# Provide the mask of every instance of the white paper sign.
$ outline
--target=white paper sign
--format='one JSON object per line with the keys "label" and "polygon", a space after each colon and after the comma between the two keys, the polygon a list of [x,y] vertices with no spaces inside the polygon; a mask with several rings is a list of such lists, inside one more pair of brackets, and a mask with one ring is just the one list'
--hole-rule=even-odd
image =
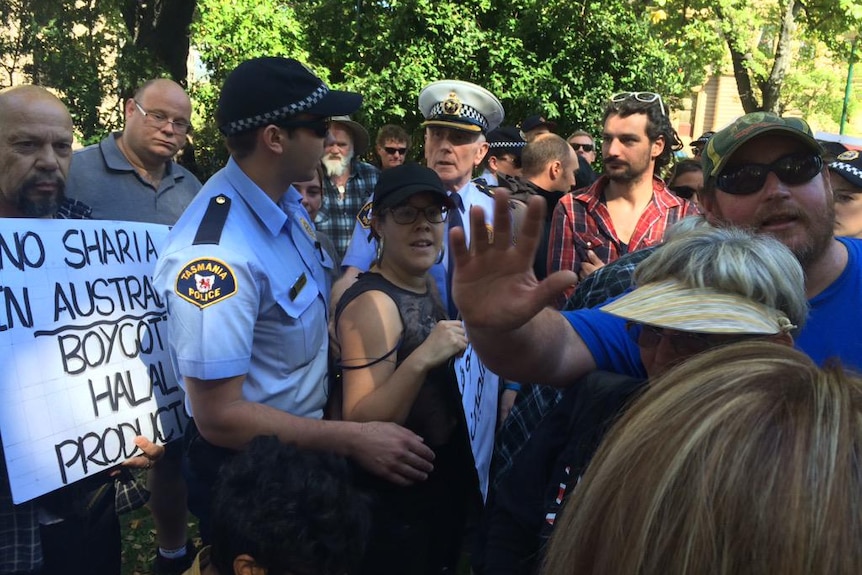
{"label": "white paper sign", "polygon": [[131,440],[140,434],[160,444],[181,437],[186,423],[182,396],[167,356],[166,304],[153,287],[152,276],[159,249],[168,233],[167,225],[75,220],[0,219],[0,397],[0,427],[14,503],[21,503],[114,466],[140,451]]}
{"label": "white paper sign", "polygon": [[467,426],[483,499],[487,497],[490,465],[493,449],[498,407],[499,376],[490,371],[482,364],[471,345],[468,346],[464,353],[455,363],[455,369],[462,400]]}

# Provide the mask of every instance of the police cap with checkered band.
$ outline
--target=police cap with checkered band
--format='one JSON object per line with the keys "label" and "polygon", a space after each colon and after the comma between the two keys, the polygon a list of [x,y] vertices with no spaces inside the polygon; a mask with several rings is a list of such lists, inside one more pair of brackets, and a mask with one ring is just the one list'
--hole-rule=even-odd
{"label": "police cap with checkered band", "polygon": [[430,84],[421,91],[418,102],[419,108],[425,119],[423,126],[438,126],[471,132],[486,133],[498,127],[504,119],[504,109],[499,100],[490,92],[484,88],[466,81],[452,80],[441,80]]}
{"label": "police cap with checkered band", "polygon": [[835,161],[829,164],[829,168],[831,172],[840,176],[846,180],[853,186],[862,190],[862,153],[857,150],[847,150],[838,155]]}
{"label": "police cap with checkered band", "polygon": [[359,108],[362,102],[362,96],[356,93],[332,90],[320,79],[299,62],[293,59],[278,57],[259,57],[243,62],[229,74],[222,88],[216,113],[216,118],[219,129],[225,136],[231,136],[263,126],[287,120],[301,114],[323,117],[351,114]]}

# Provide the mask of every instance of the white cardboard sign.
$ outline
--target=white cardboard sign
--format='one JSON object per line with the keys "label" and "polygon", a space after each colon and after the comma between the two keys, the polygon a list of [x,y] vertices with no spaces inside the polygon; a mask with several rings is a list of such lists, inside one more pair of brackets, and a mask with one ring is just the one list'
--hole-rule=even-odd
{"label": "white cardboard sign", "polygon": [[490,465],[493,449],[498,407],[499,377],[484,366],[473,349],[469,344],[463,355],[455,361],[455,369],[462,400],[468,431],[483,498],[487,498]]}
{"label": "white cardboard sign", "polygon": [[182,392],[177,384],[167,355],[166,304],[153,286],[152,276],[159,250],[168,233],[168,226],[122,222],[74,220],[9,219],[0,219],[0,429],[14,503],[24,502],[116,465],[139,452],[131,439],[140,434],[160,444],[181,437],[186,424]]}

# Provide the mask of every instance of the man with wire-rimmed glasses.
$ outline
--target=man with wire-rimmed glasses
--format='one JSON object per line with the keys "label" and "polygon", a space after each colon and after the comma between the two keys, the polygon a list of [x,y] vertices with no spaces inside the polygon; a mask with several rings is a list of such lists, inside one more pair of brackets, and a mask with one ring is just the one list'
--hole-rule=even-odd
{"label": "man with wire-rimmed glasses", "polygon": [[202,185],[193,174],[175,162],[174,157],[185,145],[191,129],[191,101],[180,85],[168,79],[154,79],[143,84],[124,105],[125,124],[123,131],[110,134],[99,143],[87,147],[75,153],[67,185],[67,195],[92,206],[94,218],[127,221],[135,221],[173,225]]}
{"label": "man with wire-rimmed glasses", "polygon": [[[90,205],[94,219],[129,221],[171,225],[175,223],[201,187],[199,180],[189,171],[175,162],[174,157],[185,145],[191,129],[191,102],[183,88],[171,80],[162,78],[146,81],[124,105],[125,124],[123,131],[110,134],[100,142],[74,153],[67,184],[67,195]],[[148,486],[151,492],[150,507],[156,524],[158,548],[152,570],[158,575],[180,573],[188,567],[194,557],[194,547],[187,535],[186,488],[181,473],[181,443],[176,441],[168,444],[163,464],[149,471]]]}
{"label": "man with wire-rimmed glasses", "polygon": [[671,125],[667,110],[659,94],[648,92],[623,92],[613,96],[606,105],[603,119],[602,150],[604,173],[591,187],[579,193],[566,196],[558,203],[553,216],[549,242],[548,271],[572,270],[582,279],[600,267],[627,253],[661,243],[666,228],[680,219],[698,211],[693,204],[672,194],[658,175],[661,169],[668,164],[674,151],[681,149],[682,143]]}

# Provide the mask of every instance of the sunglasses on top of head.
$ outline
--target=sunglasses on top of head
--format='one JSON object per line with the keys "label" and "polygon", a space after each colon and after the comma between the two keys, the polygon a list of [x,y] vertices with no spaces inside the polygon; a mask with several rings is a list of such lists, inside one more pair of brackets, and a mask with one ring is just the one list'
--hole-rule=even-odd
{"label": "sunglasses on top of head", "polygon": [[639,102],[650,104],[648,103],[658,102],[662,115],[666,116],[665,108],[661,97],[659,94],[651,92],[621,92],[611,97],[611,101],[614,103],[619,103],[629,99],[633,99]]}
{"label": "sunglasses on top of head", "polygon": [[770,172],[775,174],[780,181],[789,185],[799,185],[809,182],[821,172],[823,165],[823,160],[819,155],[811,152],[800,152],[784,156],[769,164],[746,164],[725,168],[716,178],[716,187],[729,194],[736,195],[751,195],[762,189]]}

